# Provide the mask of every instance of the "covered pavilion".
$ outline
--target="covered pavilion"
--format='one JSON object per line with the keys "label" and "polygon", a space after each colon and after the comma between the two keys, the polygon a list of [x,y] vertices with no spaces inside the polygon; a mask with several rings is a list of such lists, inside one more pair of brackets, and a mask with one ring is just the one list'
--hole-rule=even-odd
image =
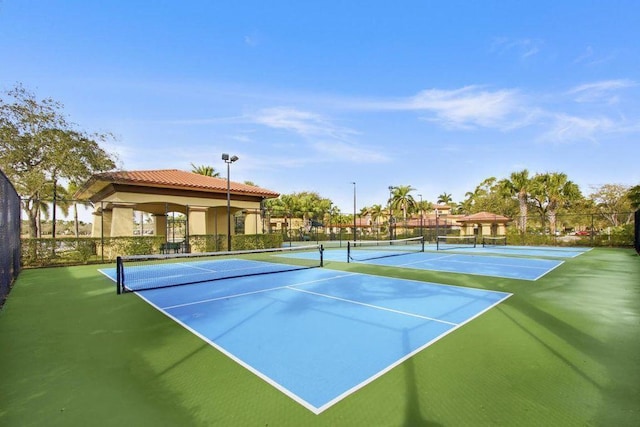
{"label": "covered pavilion", "polygon": [[186,232],[191,235],[234,234],[234,227],[227,229],[227,187],[229,183],[229,203],[231,216],[240,211],[245,211],[245,234],[258,234],[262,232],[262,209],[264,200],[278,197],[279,193],[259,187],[230,181],[224,178],[212,177],[174,169],[160,170],[118,171],[98,174],[91,177],[74,195],[78,199],[91,201],[95,207],[92,233],[94,237],[134,236],[134,211],[146,212],[154,217],[153,226],[155,235],[167,237],[167,213],[172,212],[184,213],[187,223]]}
{"label": "covered pavilion", "polygon": [[456,218],[456,221],[461,225],[461,235],[473,235],[475,234],[481,236],[502,236],[506,235],[506,226],[511,220],[510,218],[500,215],[484,211],[473,214]]}

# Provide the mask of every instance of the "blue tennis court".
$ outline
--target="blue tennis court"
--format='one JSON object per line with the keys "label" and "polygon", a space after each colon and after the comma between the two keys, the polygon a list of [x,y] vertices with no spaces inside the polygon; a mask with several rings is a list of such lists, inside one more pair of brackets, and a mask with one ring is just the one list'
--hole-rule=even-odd
{"label": "blue tennis court", "polygon": [[458,247],[450,250],[456,252],[483,254],[496,254],[508,256],[511,255],[519,255],[550,258],[574,258],[592,249],[590,248],[566,247],[556,247],[524,246],[511,245],[485,246],[479,245],[475,247]]}
{"label": "blue tennis court", "polygon": [[[336,271],[324,268],[315,268],[261,276],[252,276],[139,292],[139,296],[198,336],[313,412],[320,413],[425,348],[508,298],[508,293]],[[103,273],[115,280],[115,269],[103,269]]]}
{"label": "blue tennis court", "polygon": [[[381,249],[377,250],[367,249],[360,253],[356,251],[354,257],[357,262],[379,265],[435,271],[487,276],[534,281],[542,277],[562,264],[563,260],[480,255],[465,254],[445,251],[431,252],[406,252]],[[347,254],[345,250],[339,249],[329,249],[324,251],[324,260],[346,262]],[[309,256],[304,253],[292,253],[282,256],[287,256],[299,258]]]}

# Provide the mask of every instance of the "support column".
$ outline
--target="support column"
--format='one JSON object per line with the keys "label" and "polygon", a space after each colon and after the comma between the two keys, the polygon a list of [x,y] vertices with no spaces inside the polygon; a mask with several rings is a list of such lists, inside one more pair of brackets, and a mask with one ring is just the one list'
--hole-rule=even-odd
{"label": "support column", "polygon": [[133,236],[133,206],[129,205],[114,205],[112,209],[111,234],[111,237],[126,236]]}
{"label": "support column", "polygon": [[[103,213],[105,212],[99,211],[94,211],[92,214],[93,218],[92,227],[92,237],[102,237],[103,235],[103,229],[102,225],[103,221]],[[104,236],[107,237],[109,236]]]}
{"label": "support column", "polygon": [[218,207],[209,209],[207,216],[207,234],[222,235],[226,235],[227,220],[226,219],[226,207]]}
{"label": "support column", "polygon": [[165,214],[155,214],[153,215],[154,219],[154,234],[157,236],[166,236],[167,224],[167,219]]}
{"label": "support column", "polygon": [[503,223],[499,223],[497,226],[497,234],[498,236],[502,236],[506,235],[506,225]]}
{"label": "support column", "polygon": [[245,234],[262,234],[262,219],[260,213],[257,209],[256,211],[247,211],[245,215],[245,223],[244,221],[245,231],[244,229]]}
{"label": "support column", "polygon": [[111,231],[112,233],[113,212],[109,209],[102,211],[102,227],[104,235],[104,237],[112,237]]}
{"label": "support column", "polygon": [[197,207],[189,206],[188,217],[189,231],[189,235],[203,235],[207,234],[207,212],[208,208],[202,207]]}

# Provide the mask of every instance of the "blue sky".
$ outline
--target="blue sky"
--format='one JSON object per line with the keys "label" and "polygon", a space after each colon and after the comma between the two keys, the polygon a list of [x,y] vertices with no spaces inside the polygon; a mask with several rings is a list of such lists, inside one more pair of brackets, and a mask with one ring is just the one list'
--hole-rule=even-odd
{"label": "blue sky", "polygon": [[441,193],[450,193],[458,203],[486,177],[504,178],[526,167],[531,172],[564,172],[588,195],[594,186],[606,184],[640,185],[640,2],[634,1],[383,1],[175,1],[5,0],[0,2],[0,90],[10,89],[19,81],[41,98],[51,97],[64,104],[64,111],[82,130],[112,132],[118,139],[105,148],[119,153],[119,167],[128,170],[173,168],[191,170],[191,164],[212,166],[226,176],[226,166],[219,156],[225,151],[241,159],[231,167],[231,180],[249,181],[278,192],[314,191],[352,212],[354,180],[359,207],[387,202],[389,185],[412,185],[414,197],[434,202]]}

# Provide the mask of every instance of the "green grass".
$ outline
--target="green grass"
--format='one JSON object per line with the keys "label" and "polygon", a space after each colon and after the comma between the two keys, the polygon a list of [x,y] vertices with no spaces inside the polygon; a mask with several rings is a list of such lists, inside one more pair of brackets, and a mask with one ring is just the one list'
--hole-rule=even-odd
{"label": "green grass", "polygon": [[0,315],[0,425],[5,426],[174,426],[457,426],[461,425],[550,426],[640,426],[640,257],[628,249],[595,249],[566,263],[536,282],[327,262],[330,268],[513,292],[513,297],[449,335],[319,415],[313,414],[187,331],[134,295],[116,295],[115,286],[92,266],[23,270]]}

